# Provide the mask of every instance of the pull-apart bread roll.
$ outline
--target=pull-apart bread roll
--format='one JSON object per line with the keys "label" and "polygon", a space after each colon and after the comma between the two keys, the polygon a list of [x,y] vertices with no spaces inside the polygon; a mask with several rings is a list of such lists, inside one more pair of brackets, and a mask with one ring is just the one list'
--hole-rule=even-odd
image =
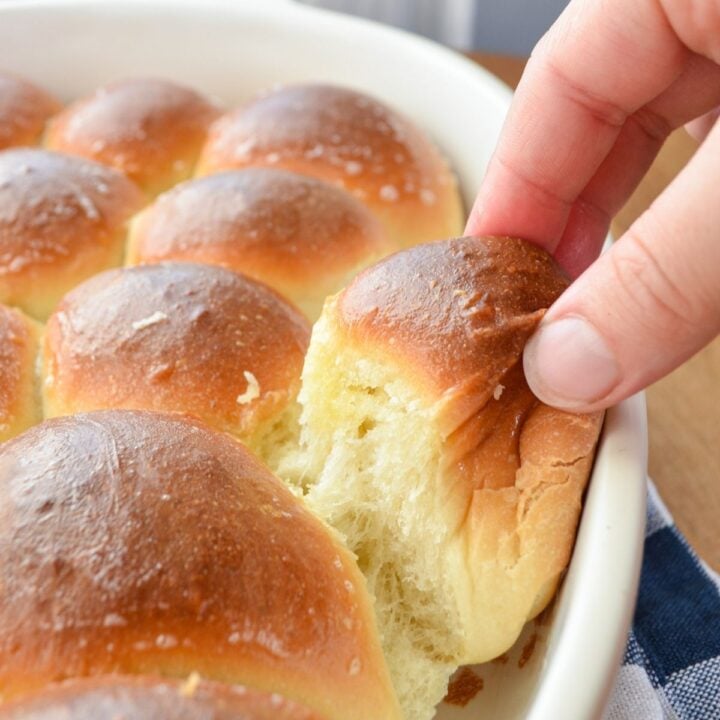
{"label": "pull-apart bread roll", "polygon": [[90,96],[76,101],[51,120],[46,137],[47,147],[82,156],[113,167],[128,175],[148,194],[154,195],[191,176],[210,124],[221,112],[214,102],[192,90],[165,80],[142,78],[116,82],[100,88]]}
{"label": "pull-apart bread roll", "polygon": [[36,149],[13,149],[0,152],[0,302],[18,306],[34,317],[45,320],[59,298],[72,287],[91,275],[122,262],[127,221],[143,205],[143,197],[137,187],[119,172],[87,160]]}
{"label": "pull-apart bread roll", "polygon": [[0,720],[324,720],[319,715],[274,693],[264,693],[241,686],[232,686],[199,680],[198,675],[191,675],[186,681],[145,677],[117,676],[110,675],[55,684],[42,691],[27,698],[0,705]]}
{"label": "pull-apart bread roll", "polygon": [[274,90],[223,116],[212,127],[198,166],[198,173],[204,175],[226,169],[253,166],[273,166],[320,178],[337,184],[355,194],[383,221],[396,248],[458,234],[463,228],[462,206],[455,179],[447,163],[427,136],[409,120],[375,99],[350,89],[328,85],[298,85]]}
{"label": "pull-apart bread roll", "polygon": [[259,451],[284,436],[297,417],[296,397],[310,332],[308,322],[299,311],[268,287],[224,268],[195,264],[170,263],[112,270],[94,277],[67,294],[48,321],[45,334],[43,390],[46,416],[58,416],[80,411],[115,407],[192,413],[218,429],[232,433]]}
{"label": "pull-apart bread roll", "polygon": [[6,701],[29,695],[54,681],[112,673],[160,675],[186,679],[194,673],[206,679],[239,684],[282,695],[313,710],[327,720],[398,719],[397,705],[380,648],[366,585],[352,556],[318,518],[236,440],[187,417],[115,409],[49,420],[0,446],[0,581],[4,590],[0,611],[0,691]]}
{"label": "pull-apart bread roll", "polygon": [[0,72],[0,150],[15,146],[25,146],[37,144],[41,138],[47,120],[60,109],[60,104],[47,92],[24,79],[11,74]]}
{"label": "pull-apart bread roll", "polygon": [[131,227],[127,263],[132,264],[176,260],[207,263],[224,266],[265,282],[296,303],[312,321],[318,318],[325,298],[343,288],[359,270],[391,252],[393,248],[380,223],[362,203],[341,189],[317,179],[271,168],[251,168],[246,170],[224,172],[182,184],[162,195],[135,219]]}
{"label": "pull-apart bread roll", "polygon": [[314,330],[303,374],[302,405],[303,476],[309,488],[308,504],[342,533],[357,556],[374,595],[384,647],[406,717],[418,720],[432,717],[432,707],[442,697],[449,673],[459,664],[487,661],[511,647],[524,624],[546,606],[568,561],[602,417],[573,415],[545,407],[531,394],[520,365],[523,346],[544,312],[568,283],[547,253],[519,240],[503,238],[465,238],[424,245],[396,254],[365,271],[343,292],[328,302]]}
{"label": "pull-apart bread roll", "polygon": [[41,414],[36,364],[41,326],[26,316],[21,311],[0,305],[0,443],[18,434],[40,420]]}

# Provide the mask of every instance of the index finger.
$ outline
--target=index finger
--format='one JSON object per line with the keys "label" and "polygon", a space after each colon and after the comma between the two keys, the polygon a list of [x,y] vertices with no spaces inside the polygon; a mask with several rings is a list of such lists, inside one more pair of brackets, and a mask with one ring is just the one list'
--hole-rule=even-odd
{"label": "index finger", "polygon": [[467,233],[522,236],[553,252],[563,232],[570,208],[612,148],[627,118],[663,92],[679,76],[692,53],[676,34],[658,0],[573,0],[533,53],[517,91],[497,147],[468,222]]}

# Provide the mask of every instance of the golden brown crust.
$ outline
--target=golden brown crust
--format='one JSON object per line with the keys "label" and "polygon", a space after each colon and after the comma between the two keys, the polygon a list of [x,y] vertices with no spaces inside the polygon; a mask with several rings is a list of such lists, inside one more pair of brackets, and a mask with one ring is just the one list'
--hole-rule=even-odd
{"label": "golden brown crust", "polygon": [[323,720],[320,716],[276,694],[263,693],[244,687],[201,681],[195,675],[184,681],[147,677],[136,677],[109,675],[96,678],[70,681],[50,686],[36,695],[0,706],[0,720]]}
{"label": "golden brown crust", "polygon": [[116,82],[100,88],[90,96],[73,103],[51,121],[47,134],[47,144],[50,148],[86,157],[121,170],[148,193],[155,194],[190,176],[211,123],[221,112],[213,102],[192,90],[165,80],[141,78]]}
{"label": "golden brown crust", "polygon": [[371,208],[385,223],[398,247],[457,234],[461,230],[462,210],[454,178],[443,158],[423,133],[408,120],[375,99],[349,89],[327,85],[297,85],[271,91],[219,119],[212,127],[198,166],[198,173],[205,175],[224,169],[252,166],[274,166],[321,178],[346,188]]}
{"label": "golden brown crust", "polygon": [[156,674],[185,678],[194,671],[204,677],[281,693],[334,720],[365,720],[370,716],[396,718],[394,700],[374,632],[371,610],[362,579],[351,556],[276,478],[235,440],[187,417],[135,411],[103,411],[47,421],[0,447],[0,579],[5,600],[0,606],[0,686],[6,699],[27,695],[52,681],[111,673]]}
{"label": "golden brown crust", "polygon": [[[527,418],[536,415],[540,404],[528,387],[521,366],[522,349],[546,310],[568,285],[568,279],[547,253],[528,242],[511,238],[485,237],[456,239],[419,246],[390,257],[365,271],[340,295],[335,306],[335,316],[346,338],[355,345],[403,360],[411,368],[421,387],[435,401],[439,401],[447,421],[447,464],[458,463],[463,476],[472,478],[473,489],[508,487],[515,484],[515,474],[520,462],[520,440]],[[586,443],[589,437],[583,432],[575,441],[563,436],[558,449],[562,456],[578,442]],[[532,451],[546,459],[548,448],[543,446]],[[548,421],[555,411],[542,412]]]}
{"label": "golden brown crust", "polygon": [[[591,471],[595,449],[602,424],[603,414],[577,415],[550,408],[534,400],[525,414],[512,443],[513,481],[494,486],[477,482],[478,475],[467,471],[481,468],[481,459],[464,467],[466,506],[461,534],[463,562],[472,574],[472,582],[466,612],[473,620],[467,633],[468,647],[473,649],[464,660],[468,662],[483,662],[506,650],[519,634],[524,623],[537,615],[547,606],[570,559],[582,507],[582,497]],[[503,607],[499,614],[478,613],[477,608]],[[491,432],[499,443],[507,442],[499,428]],[[523,378],[521,391],[530,394]]]}
{"label": "golden brown crust", "polygon": [[182,184],[164,194],[141,213],[133,223],[128,253],[128,264],[178,260],[216,264],[233,269],[270,284],[302,306],[309,299],[336,292],[354,271],[391,251],[393,247],[376,219],[360,202],[341,189],[319,180],[281,170],[266,168],[251,168],[221,173]]}
{"label": "golden brown crust", "polygon": [[516,239],[491,237],[487,238],[462,238],[423,245],[392,256],[361,273],[340,296],[336,308],[338,320],[350,338],[362,346],[370,344],[393,356],[402,357],[430,388],[433,394],[453,398],[473,396],[476,408],[482,406],[493,393],[502,376],[519,358],[526,341],[544,312],[569,283],[549,254],[532,245]]}
{"label": "golden brown crust", "polygon": [[117,407],[186,412],[196,415],[215,427],[246,437],[263,421],[280,412],[297,393],[304,355],[309,339],[309,325],[301,313],[266,286],[224,268],[196,264],[170,263],[112,270],[90,279],[64,297],[46,327],[44,358],[46,415],[52,416],[93,409]]}
{"label": "golden brown crust", "polygon": [[7,440],[40,420],[36,371],[38,348],[39,326],[19,311],[0,305],[0,442]]}
{"label": "golden brown crust", "polygon": [[19,306],[34,317],[45,318],[58,299],[71,287],[91,275],[121,262],[127,219],[142,206],[143,198],[139,190],[120,173],[90,161],[36,149],[14,149],[0,152],[0,302]]}
{"label": "golden brown crust", "polygon": [[44,90],[24,79],[10,74],[0,72],[0,150],[15,146],[35,145],[39,140],[49,117],[60,109],[60,103]]}

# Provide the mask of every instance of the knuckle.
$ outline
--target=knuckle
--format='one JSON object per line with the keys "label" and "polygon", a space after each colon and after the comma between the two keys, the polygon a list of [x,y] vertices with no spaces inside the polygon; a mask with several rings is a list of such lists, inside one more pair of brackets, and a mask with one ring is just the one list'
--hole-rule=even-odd
{"label": "knuckle", "polygon": [[626,109],[609,100],[591,92],[573,78],[568,70],[561,67],[550,54],[546,59],[546,69],[558,82],[558,86],[564,89],[565,96],[572,103],[579,107],[592,118],[602,125],[621,129],[627,119],[629,114]]}
{"label": "knuckle", "polygon": [[533,168],[531,172],[526,168],[513,156],[506,156],[500,149],[496,154],[494,160],[506,174],[522,184],[535,201],[540,203],[545,207],[556,208],[558,205],[567,209],[572,203],[572,198],[564,196],[555,190],[555,185],[551,176],[542,174],[539,168]]}
{"label": "knuckle", "polygon": [[645,106],[631,115],[630,119],[637,124],[642,132],[651,140],[658,142],[664,142],[674,129],[673,126],[667,118],[651,109],[650,107]]}

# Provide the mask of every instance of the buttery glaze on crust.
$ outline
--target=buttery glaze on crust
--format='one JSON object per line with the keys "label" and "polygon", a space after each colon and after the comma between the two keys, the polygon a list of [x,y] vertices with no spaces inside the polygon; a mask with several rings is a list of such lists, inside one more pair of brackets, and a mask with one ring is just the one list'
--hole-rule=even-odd
{"label": "buttery glaze on crust", "polygon": [[89,276],[121,262],[127,221],[143,204],[142,194],[130,181],[117,171],[83,159],[37,149],[12,149],[0,152],[0,302],[19,306],[32,315],[43,319],[66,291]]}
{"label": "buttery glaze on crust", "polygon": [[259,423],[283,409],[296,394],[309,334],[309,325],[299,311],[266,286],[224,268],[195,264],[165,263],[109,271],[88,280],[65,297],[47,322],[44,356],[46,415],[51,416],[93,409],[117,407],[186,412],[199,416],[212,426],[246,437]]}
{"label": "buttery glaze on crust", "polygon": [[279,289],[302,307],[306,299],[328,295],[340,289],[352,272],[393,250],[380,224],[365,206],[341,189],[317,179],[271,168],[250,168],[245,170],[220,173],[185,183],[164,194],[138,216],[132,226],[128,256],[128,264],[176,260],[211,263],[237,270]]}
{"label": "buttery glaze on crust", "polygon": [[47,92],[24,79],[10,74],[0,72],[0,150],[15,146],[35,145],[39,140],[49,117],[60,109],[60,104]]}
{"label": "buttery glaze on crust", "polygon": [[519,461],[519,437],[525,421],[540,403],[528,388],[521,365],[521,352],[546,310],[570,283],[548,253],[523,240],[502,237],[462,238],[423,245],[392,256],[365,271],[340,295],[335,307],[337,321],[350,341],[363,348],[373,348],[409,364],[422,388],[438,401],[446,420],[447,439],[452,450],[447,462],[459,462],[461,471],[477,487],[506,487],[514,484]]}
{"label": "buttery glaze on crust", "polygon": [[17,310],[0,305],[0,442],[7,440],[41,419],[36,381],[36,364],[40,327]]}
{"label": "buttery glaze on crust", "polygon": [[544,312],[569,283],[549,254],[517,238],[479,238],[462,238],[428,244],[392,256],[363,272],[341,295],[337,303],[338,321],[353,340],[363,346],[371,344],[394,356],[401,356],[424,381],[432,393],[454,398],[471,392],[479,395],[478,402],[482,405],[493,394],[503,374],[514,365]]}
{"label": "buttery glaze on crust", "polygon": [[83,156],[113,167],[126,174],[148,193],[155,194],[190,176],[211,123],[220,113],[219,106],[191,89],[161,79],[143,78],[119,81],[100,88],[88,97],[74,102],[52,120],[47,132],[47,144],[49,148]]}
{"label": "buttery glaze on crust", "polygon": [[29,694],[47,684],[69,678],[113,673],[156,674],[185,678],[191,674],[280,693],[319,712],[329,720],[365,720],[369,717],[398,718],[376,637],[369,600],[353,558],[299,500],[237,441],[187,417],[132,411],[103,411],[47,421],[0,447],[0,582],[5,600],[0,606],[0,687],[5,700]]}
{"label": "buttery glaze on crust", "polygon": [[276,694],[266,694],[244,687],[201,681],[198,676],[191,676],[185,681],[147,677],[109,676],[90,679],[76,680],[54,685],[29,698],[0,706],[0,720],[277,720],[323,720],[320,716]]}
{"label": "buttery glaze on crust", "polygon": [[271,91],[220,118],[212,127],[198,166],[198,173],[204,175],[224,169],[252,166],[274,166],[325,179],[349,190],[370,207],[387,226],[398,247],[454,235],[461,231],[462,209],[454,178],[447,164],[428,138],[408,120],[375,99],[349,89],[327,85],[298,85]]}

